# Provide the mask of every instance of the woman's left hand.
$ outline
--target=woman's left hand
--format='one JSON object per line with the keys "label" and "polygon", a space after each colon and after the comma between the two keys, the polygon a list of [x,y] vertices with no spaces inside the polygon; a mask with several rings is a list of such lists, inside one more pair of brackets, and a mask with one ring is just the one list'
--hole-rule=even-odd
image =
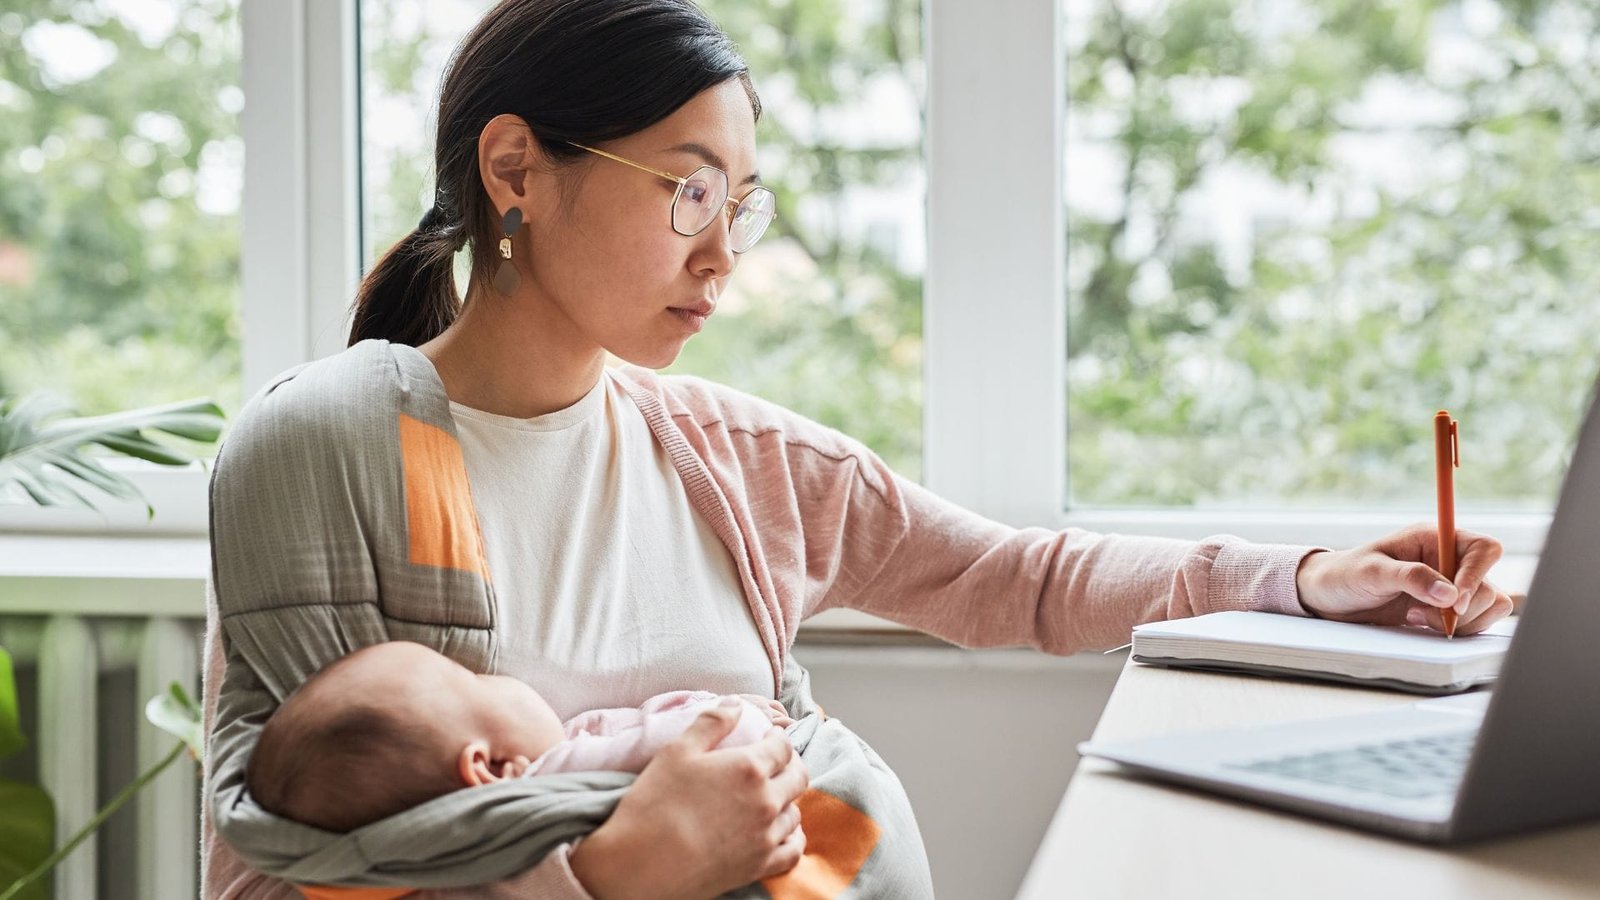
{"label": "woman's left hand", "polygon": [[1458,616],[1455,635],[1476,634],[1513,611],[1511,598],[1484,579],[1489,569],[1502,555],[1501,543],[1488,536],[1457,530],[1458,569],[1453,585],[1438,572],[1437,532],[1432,524],[1418,524],[1363,546],[1343,551],[1318,551],[1303,559],[1296,578],[1301,606],[1319,617],[1341,621],[1397,625],[1427,626],[1444,632],[1442,610],[1454,607]]}

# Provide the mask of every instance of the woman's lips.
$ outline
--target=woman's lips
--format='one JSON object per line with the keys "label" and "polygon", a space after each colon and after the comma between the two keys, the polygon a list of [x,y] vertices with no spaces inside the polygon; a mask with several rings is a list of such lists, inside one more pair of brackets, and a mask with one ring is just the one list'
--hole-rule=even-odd
{"label": "woman's lips", "polygon": [[683,310],[694,313],[703,317],[707,317],[713,313],[716,304],[713,300],[703,298],[679,307],[674,307],[671,309],[676,309]]}
{"label": "woman's lips", "polygon": [[709,312],[703,314],[683,308],[669,308],[669,312],[673,314],[693,332],[697,333],[703,328],[706,321],[709,317]]}

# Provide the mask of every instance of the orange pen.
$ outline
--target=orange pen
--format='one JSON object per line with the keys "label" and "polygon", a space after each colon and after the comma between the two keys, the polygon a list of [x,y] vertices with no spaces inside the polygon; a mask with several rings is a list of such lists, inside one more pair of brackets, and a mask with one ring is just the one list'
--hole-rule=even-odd
{"label": "orange pen", "polygon": [[[1459,467],[1458,424],[1446,410],[1439,410],[1434,417],[1439,570],[1442,575],[1453,582],[1457,571],[1455,512],[1453,480],[1453,469]],[[1457,614],[1453,608],[1443,608],[1441,613],[1447,636],[1452,638],[1457,624]]]}

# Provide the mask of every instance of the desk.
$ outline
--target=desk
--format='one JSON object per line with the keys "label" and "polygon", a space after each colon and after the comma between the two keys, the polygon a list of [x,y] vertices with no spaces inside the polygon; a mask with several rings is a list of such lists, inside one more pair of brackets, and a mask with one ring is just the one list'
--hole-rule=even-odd
{"label": "desk", "polygon": [[[1594,898],[1600,895],[1600,822],[1455,847],[1418,845],[1183,789],[1134,780],[1104,760],[1081,760],[1025,879],[1017,900],[1061,900],[1065,898],[1407,898],[1413,900],[1452,898]],[[1182,731],[1368,711],[1421,699],[1398,693],[1231,675],[1178,671],[1135,664],[1127,661],[1094,733],[1096,740],[1122,740]]]}

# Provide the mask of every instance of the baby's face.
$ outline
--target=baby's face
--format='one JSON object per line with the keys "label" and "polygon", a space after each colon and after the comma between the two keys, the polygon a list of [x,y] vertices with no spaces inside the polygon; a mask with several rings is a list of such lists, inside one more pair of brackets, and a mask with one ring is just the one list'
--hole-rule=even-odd
{"label": "baby's face", "polygon": [[511,676],[480,674],[450,662],[468,678],[464,680],[463,698],[467,707],[487,731],[490,745],[498,756],[536,758],[566,737],[559,717],[537,691],[527,684]]}
{"label": "baby's face", "polygon": [[533,760],[564,738],[563,726],[553,709],[532,687],[510,676],[477,674],[432,649],[411,642],[388,642],[363,651],[374,655],[372,675],[393,690],[405,691],[424,721],[443,731],[442,740],[458,749],[475,740],[485,740],[496,759],[509,761],[521,756]]}

